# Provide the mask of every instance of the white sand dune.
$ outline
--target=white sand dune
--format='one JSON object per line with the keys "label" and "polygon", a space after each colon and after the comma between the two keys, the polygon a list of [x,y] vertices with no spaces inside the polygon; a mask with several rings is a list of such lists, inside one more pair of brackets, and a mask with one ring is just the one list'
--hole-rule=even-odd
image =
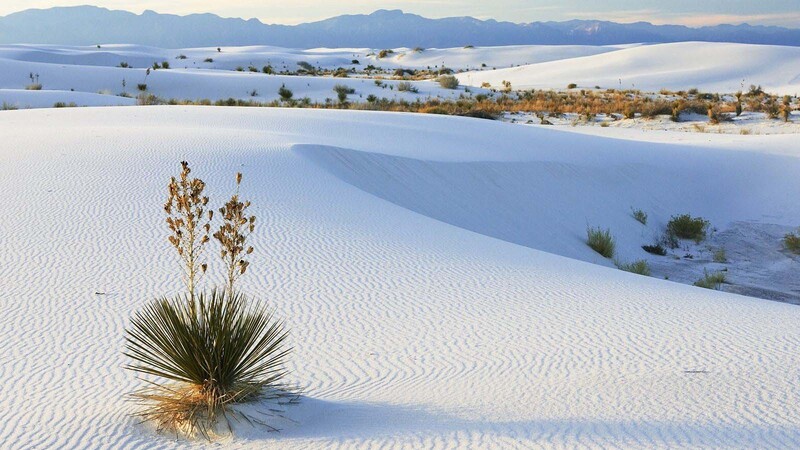
{"label": "white sand dune", "polygon": [[510,81],[514,89],[547,88],[565,89],[569,83],[575,83],[584,88],[609,88],[638,89],[646,91],[657,91],[663,88],[675,90],[697,88],[704,91],[729,93],[748,89],[751,84],[762,85],[768,92],[795,95],[800,91],[800,47],[789,47],[725,43],[683,42],[632,47],[610,53],[481,72],[472,72],[458,75],[463,83],[480,86],[484,81],[501,88],[504,80]]}
{"label": "white sand dune", "polygon": [[[283,85],[292,90],[296,99],[307,97],[313,101],[324,102],[327,98],[336,101],[337,95],[332,89],[340,83],[356,90],[350,99],[365,102],[368,95],[412,101],[429,97],[453,98],[463,93],[463,89],[455,90],[444,89],[432,81],[413,82],[418,87],[419,93],[399,92],[396,87],[399,81],[387,80],[385,88],[377,86],[372,79],[273,75],[225,70],[185,69],[155,70],[148,77],[145,69],[120,68],[99,66],[68,65],[0,59],[0,102],[7,101],[4,91],[22,89],[30,83],[29,74],[37,74],[44,90],[71,91],[77,92],[76,103],[81,100],[80,93],[110,92],[116,94],[124,92],[138,96],[137,84],[147,84],[147,92],[166,99],[193,100],[215,100],[233,98],[266,102],[279,99],[278,89]],[[121,87],[124,79],[126,87]]]}
{"label": "white sand dune", "polygon": [[[595,47],[585,46],[520,46],[414,50],[398,48],[395,53],[380,59],[370,49],[287,49],[263,46],[226,48],[168,49],[129,45],[105,45],[100,48],[36,45],[0,45],[0,102],[18,103],[23,107],[52,107],[41,93],[34,98],[20,98],[19,90],[31,83],[29,75],[37,73],[45,91],[67,91],[75,94],[49,94],[81,106],[131,104],[129,99],[97,98],[94,94],[139,94],[137,85],[146,83],[148,92],[166,99],[214,101],[231,98],[267,102],[279,99],[278,89],[283,85],[292,90],[296,99],[307,98],[315,102],[336,101],[335,85],[343,84],[356,90],[349,101],[365,102],[368,96],[409,101],[437,98],[451,98],[487,92],[479,87],[486,81],[496,88],[509,80],[515,89],[540,88],[564,89],[571,82],[583,88],[636,88],[648,91],[697,88],[715,92],[735,92],[756,84],[773,93],[797,94],[800,88],[800,48],[718,43],[678,43],[673,44]],[[302,61],[324,68],[364,68],[368,63],[388,69],[400,67],[409,68],[447,67],[459,70],[474,69],[458,75],[463,84],[473,86],[470,94],[463,87],[455,90],[443,89],[433,81],[412,82],[420,92],[399,92],[397,80],[389,80],[379,87],[371,79],[273,75],[234,71],[237,67],[258,69],[271,64],[276,71],[295,70]],[[166,60],[173,67],[168,70],[157,70],[146,76],[146,68]],[[485,64],[487,68],[507,67],[495,70],[478,70]],[[116,67],[127,62],[132,68]]]}
{"label": "white sand dune", "polygon": [[284,431],[269,433],[243,425],[228,448],[320,448],[343,447],[473,448],[678,447],[792,448],[800,446],[799,309],[791,305],[728,294],[635,275],[577,260],[601,262],[582,243],[586,222],[614,228],[624,256],[633,256],[643,231],[628,215],[632,205],[649,209],[655,224],[680,211],[706,215],[722,228],[733,220],[797,225],[800,158],[785,136],[682,136],[621,131],[618,139],[463,118],[343,111],[177,107],[138,107],[0,112],[0,249],[0,442],[7,448],[199,448],[207,446],[155,435],[128,415],[133,407],[122,396],[139,384],[122,367],[123,330],[132,313],[153,297],[179,292],[178,266],[166,242],[162,212],[166,181],[187,158],[218,203],[231,192],[233,172],[244,172],[243,190],[262,222],[255,235],[256,254],[241,288],[274,306],[292,330],[292,379],[305,389],[304,399],[274,423]]}
{"label": "white sand dune", "polygon": [[418,51],[411,49],[396,49],[395,53],[385,58],[377,59],[374,65],[379,66],[392,66],[408,68],[422,68],[447,67],[456,70],[473,70],[485,67],[492,68],[498,68],[569,59],[612,52],[630,46],[590,46],[568,45],[519,45],[513,46],[477,47],[434,49],[425,49]]}

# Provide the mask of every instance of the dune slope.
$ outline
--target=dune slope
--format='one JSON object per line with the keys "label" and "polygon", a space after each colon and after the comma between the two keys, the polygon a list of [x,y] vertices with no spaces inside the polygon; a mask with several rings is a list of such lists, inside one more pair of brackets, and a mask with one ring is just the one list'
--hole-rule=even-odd
{"label": "dune slope", "polygon": [[[646,192],[660,192],[636,172],[662,166],[658,176],[676,176],[692,162],[718,163],[724,153],[732,162],[716,168],[734,190],[750,174],[739,172],[749,162],[762,161],[764,169],[750,171],[767,185],[745,198],[740,211],[710,210],[720,220],[776,214],[775,223],[798,221],[798,209],[769,210],[784,203],[759,204],[762,195],[795,185],[786,174],[796,169],[797,156],[770,153],[784,142],[760,137],[745,144],[686,143],[670,146],[455,118],[338,111],[165,107],[0,112],[0,247],[0,356],[0,442],[11,448],[186,448],[188,443],[152,433],[129,416],[132,406],[122,397],[139,383],[122,369],[123,330],[132,312],[154,297],[179,292],[178,265],[166,242],[161,208],[167,181],[183,158],[189,160],[217,203],[232,191],[234,172],[244,172],[243,190],[260,219],[252,267],[240,287],[274,306],[292,330],[292,377],[306,392],[299,406],[289,408],[277,434],[242,426],[229,448],[299,447],[306,448],[401,446],[412,448],[487,447],[794,447],[800,445],[799,376],[800,310],[796,306],[710,291],[639,276],[536,250],[545,239],[520,242],[496,230],[522,231],[512,216],[488,217],[485,228],[470,225],[464,211],[487,212],[488,198],[475,196],[477,188],[496,184],[497,201],[517,205],[544,196],[568,215],[591,202],[557,204],[579,190],[599,189],[615,177]],[[568,255],[581,259],[581,222],[554,238]],[[519,184],[532,175],[575,186],[540,194]],[[608,207],[588,210],[597,221],[616,217],[626,196]],[[443,177],[462,178],[464,192],[440,192]],[[572,218],[544,212],[553,227],[571,223]],[[434,215],[442,197],[454,205]],[[418,194],[429,194],[430,201],[410,202]],[[534,218],[532,211],[520,207],[521,217]],[[381,186],[372,171],[385,171]],[[722,192],[710,191],[714,200],[726,199]],[[218,281],[219,273],[211,272],[205,282]],[[704,206],[699,199],[690,199],[691,208]],[[508,138],[496,143],[498,131]]]}
{"label": "dune slope", "polygon": [[595,88],[636,89],[652,92],[662,89],[683,90],[695,88],[708,92],[732,93],[738,91],[746,91],[750,85],[760,85],[771,93],[795,95],[800,91],[800,47],[790,47],[724,43],[685,42],[632,47],[610,53],[481,72],[467,72],[458,76],[463,83],[479,86],[486,81],[495,87],[502,87],[502,80],[510,81],[514,89],[566,88],[568,84],[575,83],[582,88]]}

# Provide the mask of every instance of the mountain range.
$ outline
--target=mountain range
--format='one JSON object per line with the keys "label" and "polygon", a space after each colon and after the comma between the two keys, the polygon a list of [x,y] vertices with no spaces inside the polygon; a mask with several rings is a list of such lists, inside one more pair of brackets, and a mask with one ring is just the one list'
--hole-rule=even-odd
{"label": "mountain range", "polygon": [[86,45],[119,43],[149,45],[168,48],[215,46],[268,45],[296,48],[337,47],[369,47],[373,48],[482,46],[527,44],[574,45],[606,45],[651,42],[707,41],[800,46],[800,29],[770,26],[722,25],[693,28],[677,25],[655,25],[645,22],[625,23],[591,20],[575,20],[560,22],[513,23],[464,17],[432,19],[396,10],[379,10],[367,15],[343,15],[320,21],[293,25],[266,24],[256,19],[223,18],[212,14],[195,14],[183,16],[146,11],[141,14],[90,6],[26,10],[0,17],[0,43]]}

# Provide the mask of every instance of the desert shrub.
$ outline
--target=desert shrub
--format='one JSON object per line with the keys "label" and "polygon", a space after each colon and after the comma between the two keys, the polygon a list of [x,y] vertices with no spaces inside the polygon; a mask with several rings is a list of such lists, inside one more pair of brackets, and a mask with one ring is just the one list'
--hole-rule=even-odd
{"label": "desert shrub", "polygon": [[129,64],[126,62],[120,62],[119,65],[120,68],[129,68]]}
{"label": "desert shrub", "polygon": [[355,59],[353,59],[352,61],[351,59],[351,64],[354,65],[360,65],[360,64],[359,60]]}
{"label": "desert shrub", "polygon": [[244,67],[240,66],[237,66],[234,70],[238,72],[244,72]]}
{"label": "desert shrub", "polygon": [[77,107],[77,104],[73,102],[65,103],[67,102],[57,102],[52,106],[55,108],[62,108],[73,107]]}
{"label": "desert shrub", "polygon": [[476,118],[488,120],[498,120],[496,115],[484,110],[471,110],[466,112],[458,114],[459,116]]}
{"label": "desert shrub", "polygon": [[577,84],[575,83],[571,83],[567,85],[567,89],[573,89],[577,88]]}
{"label": "desert shrub", "polygon": [[170,63],[167,61],[163,61],[161,64],[161,68],[164,69],[170,69]]}
{"label": "desert shrub", "polygon": [[163,104],[163,100],[153,94],[142,93],[137,96],[137,104],[142,106],[153,105],[158,105]]}
{"label": "desert shrub", "polygon": [[601,255],[607,258],[612,258],[615,250],[615,242],[611,234],[610,229],[592,228],[587,228],[587,245]]}
{"label": "desert shrub", "polygon": [[252,97],[257,97],[259,94],[257,90],[255,89],[254,89],[248,94]]}
{"label": "desert shrub", "polygon": [[667,252],[663,245],[659,243],[651,245],[646,245],[642,246],[642,249],[648,253],[661,256],[666,256]]}
{"label": "desert shrub", "polygon": [[403,92],[408,92],[417,93],[419,89],[410,82],[399,82],[397,85],[397,90]]}
{"label": "desert shrub", "polygon": [[708,228],[710,223],[701,217],[693,217],[687,213],[682,215],[673,216],[667,225],[667,233],[671,234],[680,239],[691,239],[698,243],[706,238]]}
{"label": "desert shrub", "polygon": [[449,75],[443,75],[438,77],[437,81],[442,88],[449,89],[456,89],[459,85],[459,81],[455,76]]}
{"label": "desert shrub", "polygon": [[207,58],[203,61],[206,63],[213,63],[214,61],[214,59],[212,58]]}
{"label": "desert shrub", "polygon": [[796,254],[800,254],[800,233],[789,233],[785,235],[783,242],[786,248],[790,251]]}
{"label": "desert shrub", "polygon": [[720,271],[714,272],[708,272],[704,270],[704,276],[700,279],[695,282],[694,285],[695,286],[703,288],[708,289],[720,290],[722,284],[726,282],[726,277],[725,273]]}
{"label": "desert shrub", "polygon": [[647,276],[651,276],[651,270],[649,265],[646,260],[638,260],[631,263],[623,263],[617,262],[616,264],[618,268],[624,271],[630,272],[641,275]]}
{"label": "desert shrub", "polygon": [[392,54],[394,54],[394,50],[390,49],[383,49],[378,53],[377,58],[381,59],[386,57]]}
{"label": "desert shrub", "polygon": [[372,103],[377,102],[378,98],[378,97],[373,94],[369,94],[366,99],[368,103]]}
{"label": "desert shrub", "polygon": [[267,65],[263,67],[262,68],[262,73],[267,74],[273,74],[274,72],[273,68],[271,65]]}
{"label": "desert shrub", "polygon": [[333,91],[337,93],[337,96],[340,103],[345,103],[347,100],[347,95],[355,93],[354,89],[342,84],[338,84],[334,86]]}
{"label": "desert shrub", "polygon": [[727,116],[724,115],[716,105],[709,104],[707,108],[707,114],[709,121],[709,123],[714,124],[718,124],[723,121],[727,121]]}
{"label": "desert shrub", "polygon": [[182,60],[186,60],[187,58],[187,56],[183,54],[181,54],[177,56],[176,59]]}
{"label": "desert shrub", "polygon": [[289,101],[293,97],[293,93],[290,89],[286,88],[284,84],[282,84],[278,91],[279,97],[280,95],[281,100],[285,101]]}
{"label": "desert shrub", "polygon": [[673,112],[673,108],[671,103],[663,101],[651,101],[645,103],[640,107],[641,111],[641,115],[646,118],[651,119],[661,115],[668,115],[672,116]]}
{"label": "desert shrub", "polygon": [[648,216],[646,212],[641,209],[633,209],[632,207],[632,214],[633,218],[642,224],[645,225],[647,224]]}
{"label": "desert shrub", "polygon": [[286,374],[284,363],[290,351],[285,345],[287,334],[280,322],[275,321],[270,311],[262,304],[251,301],[239,294],[214,289],[210,294],[199,293],[194,300],[187,296],[158,300],[147,305],[133,316],[126,337],[126,355],[133,361],[125,367],[133,371],[165,380],[152,381],[149,386],[132,394],[142,408],[139,414],[145,420],[156,422],[159,430],[203,435],[209,439],[219,420],[246,415],[231,407],[236,403],[251,401],[268,394],[277,395],[285,388],[282,382]]}
{"label": "desert shrub", "polygon": [[147,90],[147,84],[143,84],[143,83],[141,84],[137,84],[137,89],[142,92]]}
{"label": "desert shrub", "polygon": [[726,263],[728,262],[727,255],[725,248],[722,247],[714,251],[713,256],[713,261],[719,263]]}
{"label": "desert shrub", "polygon": [[315,72],[315,68],[309,63],[305,61],[300,61],[296,64],[304,71],[305,71],[309,73],[313,73]]}
{"label": "desert shrub", "polygon": [[248,71],[254,73],[260,72],[258,71],[260,70],[256,67],[251,65],[251,66],[248,67]]}
{"label": "desert shrub", "polygon": [[42,84],[36,83],[32,84],[30,84],[25,86],[25,90],[35,91],[42,90],[43,87]]}
{"label": "desert shrub", "polygon": [[4,111],[16,110],[19,108],[15,105],[10,103],[8,103],[4,101],[1,106],[0,109]]}

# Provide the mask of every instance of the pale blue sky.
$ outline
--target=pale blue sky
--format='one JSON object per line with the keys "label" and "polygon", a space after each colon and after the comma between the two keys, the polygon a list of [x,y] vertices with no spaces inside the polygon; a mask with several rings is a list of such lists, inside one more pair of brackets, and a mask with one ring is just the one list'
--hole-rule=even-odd
{"label": "pale blue sky", "polygon": [[527,22],[544,20],[601,19],[623,22],[641,21],[682,24],[694,26],[747,22],[753,24],[779,25],[800,28],[800,0],[545,0],[224,0],[172,0],[168,2],[161,0],[14,0],[0,0],[0,15],[28,8],[46,8],[54,6],[70,6],[90,3],[112,9],[122,9],[139,13],[146,9],[167,13],[186,14],[200,12],[210,12],[227,17],[257,18],[267,23],[282,23],[293,24],[321,19],[341,14],[369,13],[377,9],[399,9],[433,18],[468,15],[484,19],[491,18],[516,22]]}

